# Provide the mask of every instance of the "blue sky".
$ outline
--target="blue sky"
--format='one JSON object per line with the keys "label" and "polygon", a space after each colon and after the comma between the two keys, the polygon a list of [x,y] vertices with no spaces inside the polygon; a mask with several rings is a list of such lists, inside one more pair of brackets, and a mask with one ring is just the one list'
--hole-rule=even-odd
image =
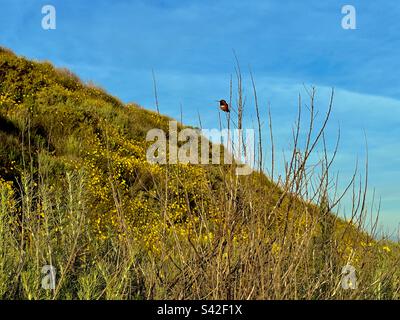
{"label": "blue sky", "polygon": [[[230,75],[234,72],[233,48],[240,60],[245,77],[245,88],[248,104],[252,103],[250,82],[246,74],[250,65],[254,73],[262,109],[270,102],[275,125],[278,149],[283,150],[288,148],[298,93],[305,95],[303,84],[316,86],[321,114],[328,103],[330,87],[335,87],[336,92],[333,116],[327,141],[331,147],[334,143],[335,133],[340,126],[342,139],[335,169],[345,181],[352,172],[357,158],[362,162],[365,157],[364,130],[368,138],[370,171],[369,184],[382,199],[381,221],[383,228],[392,231],[400,224],[400,140],[400,58],[400,40],[398,36],[400,9],[399,1],[359,1],[315,0],[225,1],[101,0],[97,1],[59,0],[0,0],[0,44],[28,58],[51,61],[57,66],[70,68],[84,80],[91,80],[126,102],[133,101],[154,110],[154,100],[151,69],[155,69],[161,112],[179,118],[182,104],[184,122],[197,125],[197,111],[202,114],[203,126],[217,127],[218,112],[214,100],[228,96]],[[47,4],[54,5],[57,11],[57,30],[46,30],[41,29],[41,7]],[[341,26],[341,9],[346,3],[356,7],[357,30],[344,30]],[[249,109],[248,122],[255,115]]]}

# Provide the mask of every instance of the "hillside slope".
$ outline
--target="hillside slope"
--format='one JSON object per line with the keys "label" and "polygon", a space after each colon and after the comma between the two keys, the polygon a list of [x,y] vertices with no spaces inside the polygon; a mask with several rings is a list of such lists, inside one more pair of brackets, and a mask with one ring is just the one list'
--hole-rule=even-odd
{"label": "hillside slope", "polygon": [[[394,244],[378,243],[357,226],[344,222],[332,214],[322,188],[315,204],[301,200],[298,194],[287,194],[263,174],[236,177],[233,165],[159,165],[146,162],[146,132],[155,127],[168,132],[168,118],[146,110],[135,104],[125,104],[96,86],[85,84],[68,70],[55,68],[49,63],[32,62],[0,47],[0,298],[125,299],[171,298],[180,299],[236,299],[399,298],[398,249]],[[358,290],[340,289],[342,267],[349,263],[359,271],[360,283]],[[43,265],[54,265],[58,272],[54,290],[42,290],[41,284]]]}

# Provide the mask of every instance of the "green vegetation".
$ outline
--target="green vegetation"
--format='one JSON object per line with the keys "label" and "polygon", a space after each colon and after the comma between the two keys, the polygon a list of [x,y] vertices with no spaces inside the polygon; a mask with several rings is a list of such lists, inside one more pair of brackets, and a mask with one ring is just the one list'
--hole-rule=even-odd
{"label": "green vegetation", "polygon": [[[400,299],[399,245],[391,242],[377,239],[363,230],[367,211],[362,186],[359,193],[355,180],[348,189],[354,192],[354,206],[348,223],[333,215],[336,199],[330,199],[329,159],[323,159],[319,171],[311,172],[306,164],[315,147],[312,140],[301,157],[295,147],[292,158],[287,164],[287,175],[276,182],[260,173],[236,177],[233,165],[157,165],[146,162],[146,150],[149,144],[145,139],[148,129],[159,128],[168,131],[168,118],[146,110],[135,104],[124,104],[95,86],[83,83],[68,70],[55,69],[50,63],[31,62],[0,47],[0,298],[5,299],[347,299]],[[341,286],[342,268],[349,263],[357,269],[357,290],[344,290]],[[55,290],[41,289],[43,265],[54,265],[58,271]],[[239,126],[242,106],[239,98]]]}

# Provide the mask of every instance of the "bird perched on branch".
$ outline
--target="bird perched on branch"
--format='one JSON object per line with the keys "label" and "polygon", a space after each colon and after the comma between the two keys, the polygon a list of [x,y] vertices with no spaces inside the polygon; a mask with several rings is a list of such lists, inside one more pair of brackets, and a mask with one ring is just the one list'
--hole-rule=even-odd
{"label": "bird perched on branch", "polygon": [[225,112],[229,113],[230,111],[228,103],[224,100],[220,100],[218,101],[220,104],[220,109]]}

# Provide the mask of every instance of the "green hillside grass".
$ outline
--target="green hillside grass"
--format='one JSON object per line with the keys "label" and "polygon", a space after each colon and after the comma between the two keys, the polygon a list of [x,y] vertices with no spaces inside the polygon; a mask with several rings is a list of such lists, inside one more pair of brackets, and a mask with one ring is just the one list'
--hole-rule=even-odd
{"label": "green hillside grass", "polygon": [[[277,183],[260,173],[237,177],[234,173],[235,165],[165,165],[151,164],[146,161],[146,133],[153,128],[160,128],[167,132],[169,118],[147,110],[135,104],[125,104],[94,85],[85,84],[68,70],[55,68],[48,62],[34,62],[15,55],[7,49],[0,48],[0,298],[7,299],[347,299],[398,299],[400,295],[399,247],[396,243],[375,239],[362,229],[367,208],[362,205],[355,211],[351,222],[345,222],[335,215],[329,198],[324,174],[312,203],[301,199],[307,178],[301,163],[294,163],[284,183]],[[342,268],[348,263],[356,268],[358,289],[345,291],[341,286]],[[43,290],[41,286],[43,265],[54,265],[58,271],[55,290]]]}

